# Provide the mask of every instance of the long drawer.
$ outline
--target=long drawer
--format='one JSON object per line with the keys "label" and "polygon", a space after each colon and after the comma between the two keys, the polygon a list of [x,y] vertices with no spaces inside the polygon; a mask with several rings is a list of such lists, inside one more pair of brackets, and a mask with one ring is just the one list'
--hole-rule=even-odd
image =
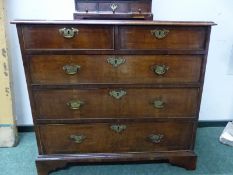
{"label": "long drawer", "polygon": [[38,84],[58,84],[95,83],[122,83],[126,84],[133,83],[137,84],[172,83],[195,83],[199,82],[201,71],[202,60],[203,60],[202,56],[196,55],[123,55],[48,55],[35,55],[29,57],[29,66],[31,79],[31,83]]}
{"label": "long drawer", "polygon": [[66,124],[56,125],[41,125],[37,126],[40,134],[40,140],[43,148],[44,154],[83,153],[101,153],[134,152],[140,152],[145,151],[149,152],[158,151],[182,150],[186,150],[190,149],[192,139],[193,123],[189,122],[190,123],[181,122],[177,123],[167,122],[157,122],[145,123],[112,123],[82,124],[70,125]]}
{"label": "long drawer", "polygon": [[119,30],[120,48],[124,50],[131,50],[129,49],[138,50],[152,50],[156,49],[165,50],[171,50],[169,49],[176,50],[205,50],[205,45],[207,30],[203,27],[183,27],[153,26],[121,26]]}
{"label": "long drawer", "polygon": [[79,26],[73,25],[39,25],[27,26],[27,25],[22,27],[22,32],[24,41],[23,45],[25,49],[79,49],[83,50],[88,49],[92,50],[93,49],[114,49],[114,31],[112,26],[102,26],[104,25],[98,26],[96,25],[92,27],[87,25],[77,25]]}
{"label": "long drawer", "polygon": [[82,89],[60,90],[35,90],[33,94],[36,108],[36,117],[42,119],[63,119],[108,118],[134,118],[149,117],[153,118],[162,117],[195,117],[197,109],[199,94],[199,89],[193,88],[162,89],[135,89],[125,88],[123,89]]}

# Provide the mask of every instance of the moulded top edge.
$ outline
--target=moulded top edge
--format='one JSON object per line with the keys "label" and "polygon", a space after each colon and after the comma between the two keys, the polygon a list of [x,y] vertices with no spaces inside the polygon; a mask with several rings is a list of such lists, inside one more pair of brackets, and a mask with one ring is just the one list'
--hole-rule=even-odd
{"label": "moulded top edge", "polygon": [[10,24],[91,24],[110,25],[167,25],[186,26],[210,26],[217,25],[216,23],[209,21],[162,21],[156,20],[152,21],[148,20],[14,20],[10,22],[12,23]]}

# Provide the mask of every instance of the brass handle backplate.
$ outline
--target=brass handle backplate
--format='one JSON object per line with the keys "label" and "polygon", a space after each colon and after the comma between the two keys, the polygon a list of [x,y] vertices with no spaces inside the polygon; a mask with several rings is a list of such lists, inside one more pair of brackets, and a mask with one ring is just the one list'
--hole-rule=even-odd
{"label": "brass handle backplate", "polygon": [[79,100],[72,100],[68,102],[67,105],[70,109],[75,110],[79,110],[80,109],[83,104],[84,106],[84,102]]}
{"label": "brass handle backplate", "polygon": [[127,127],[128,126],[124,125],[114,124],[116,125],[111,125],[111,127],[110,127],[114,132],[119,133],[123,132]]}
{"label": "brass handle backplate", "polygon": [[165,65],[156,65],[152,67],[154,68],[153,69],[154,73],[161,76],[166,74],[169,69],[169,67]]}
{"label": "brass handle backplate", "polygon": [[64,70],[66,74],[70,75],[74,75],[80,70],[81,66],[77,65],[65,65],[64,67],[63,65],[63,70]]}
{"label": "brass handle backplate", "polygon": [[125,63],[127,61],[123,58],[119,57],[110,57],[107,59],[107,63],[111,64],[114,68],[116,68]]}
{"label": "brass handle backplate", "polygon": [[170,31],[165,29],[154,29],[156,30],[151,30],[151,34],[154,36],[158,39],[162,39],[166,37],[167,37],[167,36]]}
{"label": "brass handle backplate", "polygon": [[86,136],[85,136],[81,134],[77,135],[70,135],[70,139],[71,139],[76,143],[80,144],[81,143],[86,139]]}
{"label": "brass handle backplate", "polygon": [[159,99],[157,101],[156,99],[153,103],[154,108],[161,109],[163,109],[165,106],[165,102]]}
{"label": "brass handle backplate", "polygon": [[118,100],[120,99],[127,94],[127,92],[123,90],[113,90],[109,92],[109,95],[113,97]]}
{"label": "brass handle backplate", "polygon": [[79,30],[75,28],[61,28],[60,30],[59,28],[59,33],[65,38],[69,39],[75,37],[76,34],[78,34]]}
{"label": "brass handle backplate", "polygon": [[148,136],[149,141],[156,144],[161,142],[164,137],[164,135],[160,134],[152,134]]}

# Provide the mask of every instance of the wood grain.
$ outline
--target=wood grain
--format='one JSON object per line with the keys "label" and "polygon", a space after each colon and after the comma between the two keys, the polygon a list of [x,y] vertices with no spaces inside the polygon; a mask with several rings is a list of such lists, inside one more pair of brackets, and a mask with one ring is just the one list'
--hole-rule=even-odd
{"label": "wood grain", "polygon": [[[182,88],[184,89],[128,89],[123,89],[127,94],[118,100],[109,95],[109,92],[116,89],[87,89],[59,90],[42,90],[34,91],[34,98],[36,106],[36,115],[38,119],[63,119],[96,118],[133,118],[150,117],[154,118],[163,117],[194,117],[196,114],[197,103],[198,97],[198,89],[192,88],[188,89]],[[70,100],[82,100],[85,104],[78,110],[71,110],[67,104]],[[153,102],[156,100],[161,100],[165,103],[163,109],[158,109],[154,107]]]}
{"label": "wood grain", "polygon": [[[176,49],[197,50],[204,50],[205,44],[205,37],[207,32],[206,28],[202,27],[178,27],[156,26],[121,26],[119,29],[120,47],[122,49],[132,50],[130,49],[138,50],[142,50],[165,49]],[[164,29],[169,31],[169,32],[165,38],[159,39],[158,39],[150,33],[153,30],[164,30]]]}
{"label": "wood grain", "polygon": [[[24,39],[24,45],[25,49],[54,49],[63,48],[70,49],[74,48],[79,49],[114,49],[113,40],[113,26],[97,26],[69,25],[45,25],[47,26],[39,25],[35,25],[33,26],[27,25],[22,28]],[[65,38],[59,33],[59,29],[63,28],[77,28],[79,31],[74,38],[69,39]]]}
{"label": "wood grain", "polygon": [[[31,83],[36,84],[48,85],[57,84],[75,84],[80,83],[93,84],[97,83],[101,84],[104,83],[145,84],[181,83],[195,83],[199,82],[202,62],[202,56],[188,55],[181,56],[175,55],[141,55],[143,56],[135,55],[122,55],[118,56],[114,55],[47,55],[34,55],[29,57]],[[66,65],[79,65],[81,67],[77,74],[73,75],[67,75],[62,68]],[[156,65],[166,65],[170,69],[162,76],[156,75],[152,67]],[[118,58],[125,59],[125,63],[118,66],[119,67],[114,67],[106,61],[109,58]]]}
{"label": "wood grain", "polygon": [[[190,136],[192,132],[193,123],[182,123],[184,122],[176,123],[171,122],[155,123],[120,123],[118,124],[124,124],[127,128],[120,133],[116,133],[110,128],[113,123],[92,124],[78,125],[42,125],[38,126],[41,137],[42,144],[44,149],[44,154],[54,154],[97,153],[107,153],[132,152],[137,152],[148,151],[146,152],[159,151],[184,150],[189,149],[190,145]],[[152,143],[147,137],[152,134],[160,134],[164,135],[159,143]],[[69,137],[72,135],[79,135],[79,134],[83,135],[87,138],[81,143],[76,143]]]}

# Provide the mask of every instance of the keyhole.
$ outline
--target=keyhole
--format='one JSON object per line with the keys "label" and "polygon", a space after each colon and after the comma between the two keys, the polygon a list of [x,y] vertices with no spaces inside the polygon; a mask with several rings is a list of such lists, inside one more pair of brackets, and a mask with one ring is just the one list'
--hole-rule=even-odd
{"label": "keyhole", "polygon": [[118,92],[115,94],[118,96],[121,94]]}

